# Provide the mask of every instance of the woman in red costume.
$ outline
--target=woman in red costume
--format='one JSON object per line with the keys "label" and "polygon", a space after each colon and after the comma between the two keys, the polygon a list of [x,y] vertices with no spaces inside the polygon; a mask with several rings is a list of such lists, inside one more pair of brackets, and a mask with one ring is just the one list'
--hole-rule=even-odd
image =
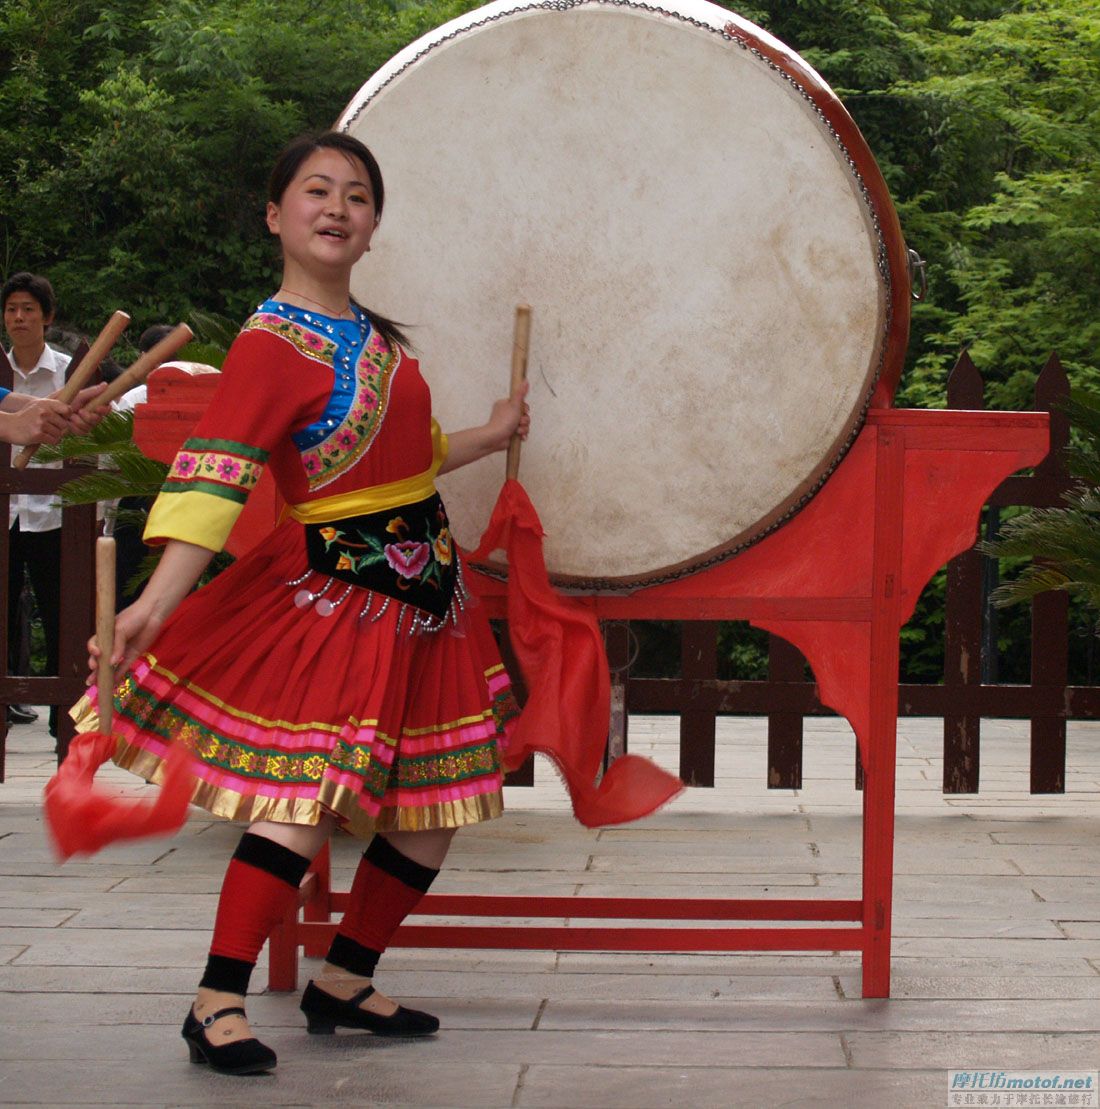
{"label": "woman in red costume", "polygon": [[[230,351],[211,407],[177,455],[149,519],[146,538],[167,548],[142,597],[117,617],[113,663],[125,675],[115,693],[116,763],[156,782],[169,744],[183,741],[196,756],[194,802],[219,816],[249,823],[225,875],[206,970],[183,1028],[193,1061],[226,1073],[255,1074],[274,1068],[276,1054],[251,1035],[243,1007],[250,973],[273,926],[293,904],[306,867],[337,826],[369,841],[353,882],[349,906],[320,973],[306,988],[300,1005],[314,1034],[350,1026],[383,1035],[425,1035],[438,1029],[437,1018],[400,1006],[372,988],[375,966],[395,930],[429,888],[457,828],[497,816],[502,811],[500,741],[515,707],[485,618],[468,610],[461,565],[433,477],[505,448],[513,433],[528,434],[524,391],[495,404],[485,425],[444,436],[431,416],[430,394],[395,325],[355,304],[349,293],[351,268],[369,248],[384,206],[382,175],[367,147],[342,133],[296,139],[279,157],[270,181],[267,226],[282,241],[283,285],[247,321]],[[213,553],[220,549],[263,467],[271,466],[291,516],[264,543],[202,589],[188,596]]]}

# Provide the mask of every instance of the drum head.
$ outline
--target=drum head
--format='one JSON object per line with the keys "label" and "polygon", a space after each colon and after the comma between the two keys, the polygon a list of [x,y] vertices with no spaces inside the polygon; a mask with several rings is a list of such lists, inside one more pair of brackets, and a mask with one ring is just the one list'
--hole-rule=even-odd
{"label": "drum head", "polygon": [[[360,90],[339,123],[374,150],[386,180],[385,215],[372,247],[352,276],[355,295],[375,310],[407,324],[445,431],[483,423],[492,400],[507,393],[515,304],[533,305],[529,371],[534,429],[523,451],[520,476],[544,522],[547,565],[559,583],[583,589],[631,588],[665,581],[729,556],[789,518],[821,485],[854,437],[877,381],[894,376],[907,324],[896,219],[868,150],[838,101],[812,70],[764,32],[701,0],[662,9],[585,1],[552,6],[489,5],[437,30],[400,53]],[[447,475],[439,482],[460,544],[476,544],[503,479],[503,455]]]}

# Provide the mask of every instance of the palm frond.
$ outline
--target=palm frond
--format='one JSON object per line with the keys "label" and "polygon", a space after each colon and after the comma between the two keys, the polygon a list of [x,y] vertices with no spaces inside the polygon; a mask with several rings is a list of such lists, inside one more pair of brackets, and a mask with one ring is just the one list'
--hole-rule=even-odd
{"label": "palm frond", "polygon": [[1000,607],[1031,600],[1040,593],[1051,590],[1068,590],[1071,581],[1062,571],[1046,566],[1033,565],[1026,568],[1017,579],[1000,583],[991,595],[991,600]]}
{"label": "palm frond", "polygon": [[1095,611],[1100,611],[1100,582],[1086,582],[1074,580],[1055,568],[1042,566],[1030,566],[1018,578],[1001,584],[991,593],[991,598],[998,607],[1006,607],[1012,604],[1031,601],[1041,593],[1058,590],[1081,598],[1086,605]]}
{"label": "palm frond", "polygon": [[1074,426],[1091,439],[1100,439],[1100,393],[1084,388],[1073,388],[1061,407],[1069,416]]}
{"label": "palm frond", "polygon": [[1065,452],[1066,465],[1071,475],[1088,485],[1100,485],[1100,394],[1081,388],[1072,391],[1070,395],[1060,406],[1070,419],[1074,434]]}
{"label": "palm frond", "polygon": [[152,486],[156,492],[164,482],[169,467],[165,464],[147,457],[135,449],[131,451],[114,452],[106,456],[104,460],[105,464],[119,473],[123,479],[131,482],[135,487],[133,495],[145,495],[145,490]]}
{"label": "palm frond", "polygon": [[126,497],[155,497],[163,481],[137,487],[133,482],[116,472],[97,470],[69,481],[60,487],[58,495],[64,507],[84,505],[116,500]]}
{"label": "palm frond", "polygon": [[140,533],[144,531],[149,512],[145,509],[120,507],[113,512],[116,534],[121,529],[130,529]]}
{"label": "palm frond", "polygon": [[226,355],[226,351],[216,344],[193,340],[183,347],[177,357],[184,360],[203,364],[220,369]]}
{"label": "palm frond", "polygon": [[1083,449],[1072,446],[1066,449],[1065,453],[1067,468],[1073,477],[1086,487],[1093,487],[1100,486],[1100,451]]}
{"label": "palm frond", "polygon": [[123,596],[128,599],[136,597],[155,570],[163,553],[163,548],[157,548],[143,557],[139,566],[123,586]]}
{"label": "palm frond", "polygon": [[213,365],[220,366],[221,360],[240,331],[240,326],[238,322],[220,314],[197,310],[193,310],[190,317],[190,322],[198,343],[216,353],[220,352],[221,357],[216,362],[205,358]]}
{"label": "palm frond", "polygon": [[1060,590],[1081,598],[1089,606],[1100,613],[1100,393],[1076,388],[1061,406],[1071,420],[1074,437],[1065,454],[1067,467],[1078,483],[1064,496],[1064,506],[1031,509],[1005,522],[998,540],[978,545],[985,554],[998,558],[1028,558],[1035,560],[1014,579],[1003,583],[992,593],[992,600],[1000,606],[1027,601],[1045,591]]}
{"label": "palm frond", "polygon": [[66,435],[57,446],[41,448],[37,457],[43,461],[84,461],[99,467],[64,484],[58,491],[63,505],[68,506],[114,500],[124,497],[153,497],[158,493],[165,480],[168,468],[165,464],[146,457],[133,442],[133,414],[128,412],[109,412],[88,435]]}
{"label": "palm frond", "polygon": [[1046,509],[1042,517],[1029,518],[1023,523],[1010,529],[1006,525],[1004,537],[996,542],[982,545],[984,553],[1001,558],[1027,557],[1058,566],[1068,575],[1082,581],[1100,578],[1100,537],[1096,521],[1068,510]]}

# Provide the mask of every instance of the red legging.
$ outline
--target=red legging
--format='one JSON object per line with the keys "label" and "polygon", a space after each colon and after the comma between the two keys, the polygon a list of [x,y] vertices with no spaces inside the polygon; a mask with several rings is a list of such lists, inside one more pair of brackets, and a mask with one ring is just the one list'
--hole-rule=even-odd
{"label": "red legging", "polygon": [[328,962],[361,977],[372,977],[378,961],[398,927],[415,908],[439,872],[414,861],[399,851],[381,835],[374,837],[359,863],[349,897],[349,904],[327,956]]}

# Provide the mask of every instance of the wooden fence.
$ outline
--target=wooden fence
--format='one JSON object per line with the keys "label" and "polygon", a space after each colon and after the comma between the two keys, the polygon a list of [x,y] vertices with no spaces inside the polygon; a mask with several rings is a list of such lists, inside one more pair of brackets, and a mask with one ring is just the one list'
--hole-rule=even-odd
{"label": "wooden fence", "polygon": [[[1064,792],[1067,718],[1100,719],[1100,687],[1068,686],[1069,607],[1065,594],[1045,593],[1032,603],[1031,683],[1024,685],[997,684],[991,677],[988,625],[989,560],[973,549],[952,560],[947,572],[944,681],[940,684],[905,684],[900,687],[900,715],[941,717],[944,721],[944,793],[976,793],[980,779],[981,718],[1024,718],[1031,723],[1031,789],[1034,794]],[[782,639],[770,637],[766,681],[718,679],[718,622],[686,622],[681,625],[680,676],[675,678],[635,678],[627,670],[619,688],[620,708],[633,713],[672,713],[680,716],[680,774],[689,785],[706,787],[714,784],[716,718],[724,713],[766,716],[768,731],[767,785],[771,788],[801,788],[803,718],[828,711],[818,703],[801,654]],[[87,508],[65,510],[62,543],[61,675],[57,677],[14,677],[0,671],[0,708],[14,702],[70,705],[81,695],[86,660],[85,643],[92,627],[95,512]],[[1052,451],[1033,474],[1005,480],[989,501],[989,507],[1058,505],[1069,484],[1061,449],[1068,439],[1068,422],[1057,406],[1069,388],[1058,358],[1052,354],[1037,380],[1035,408],[1052,412]],[[14,492],[52,492],[72,474],[53,470],[14,471],[0,450],[0,509]],[[983,408],[983,382],[971,360],[964,354],[949,377],[948,407],[963,409]],[[624,667],[630,650],[625,627],[609,627],[608,648],[613,667]],[[8,542],[6,529],[0,545],[0,621],[5,627]],[[62,756],[73,733],[68,717],[62,712],[57,752]],[[2,783],[7,728],[0,710],[0,779]],[[0,351],[0,384],[10,384],[12,370]],[[532,781],[528,767],[509,778],[517,785]],[[857,785],[861,776],[854,754]]]}
{"label": "wooden fence", "polygon": [[[989,560],[974,548],[951,561],[947,572],[944,678],[942,684],[903,684],[900,688],[899,715],[944,718],[944,793],[972,793],[979,788],[981,718],[1028,718],[1031,726],[1030,784],[1032,793],[1059,793],[1065,790],[1066,722],[1068,718],[1100,719],[1100,688],[1068,686],[1069,605],[1065,593],[1045,593],[1032,602],[1031,683],[1009,686],[988,680],[991,639],[982,629],[988,622]],[[720,680],[718,676],[718,623],[695,622],[682,624],[680,677],[672,678],[626,678],[626,703],[629,713],[680,713],[680,774],[689,785],[713,786],[716,718],[724,714],[764,715],[768,726],[767,786],[781,789],[801,788],[803,721],[806,716],[829,712],[818,703],[801,653],[780,638],[770,636],[767,681]],[[1068,420],[1058,407],[1070,388],[1057,356],[1052,354],[1037,380],[1034,408],[1051,413],[1052,447],[1050,455],[1031,475],[1010,477],[993,493],[988,506],[1057,506],[1070,484],[1062,450],[1068,439]],[[983,408],[984,383],[968,355],[963,354],[949,378],[948,408],[971,409]],[[860,782],[858,755],[854,754],[856,782]]]}
{"label": "wooden fence", "polygon": [[[94,627],[94,545],[97,529],[95,506],[84,506],[63,511],[60,576],[63,583],[60,604],[59,676],[13,676],[8,673],[8,651],[4,649],[0,672],[0,782],[4,782],[5,760],[8,729],[6,707],[13,703],[60,705],[57,747],[59,759],[64,756],[75,730],[65,710],[82,696],[87,668],[87,641]],[[7,645],[13,630],[8,628],[7,605],[9,534],[6,524],[11,494],[23,493],[51,495],[75,474],[68,464],[60,469],[30,468],[20,472],[11,466],[11,450],[5,445],[0,450],[0,511],[6,521],[0,541],[0,627],[4,632],[3,642]],[[4,352],[0,349],[0,385],[11,389],[14,373]],[[81,343],[70,365],[70,373],[88,349]]]}

